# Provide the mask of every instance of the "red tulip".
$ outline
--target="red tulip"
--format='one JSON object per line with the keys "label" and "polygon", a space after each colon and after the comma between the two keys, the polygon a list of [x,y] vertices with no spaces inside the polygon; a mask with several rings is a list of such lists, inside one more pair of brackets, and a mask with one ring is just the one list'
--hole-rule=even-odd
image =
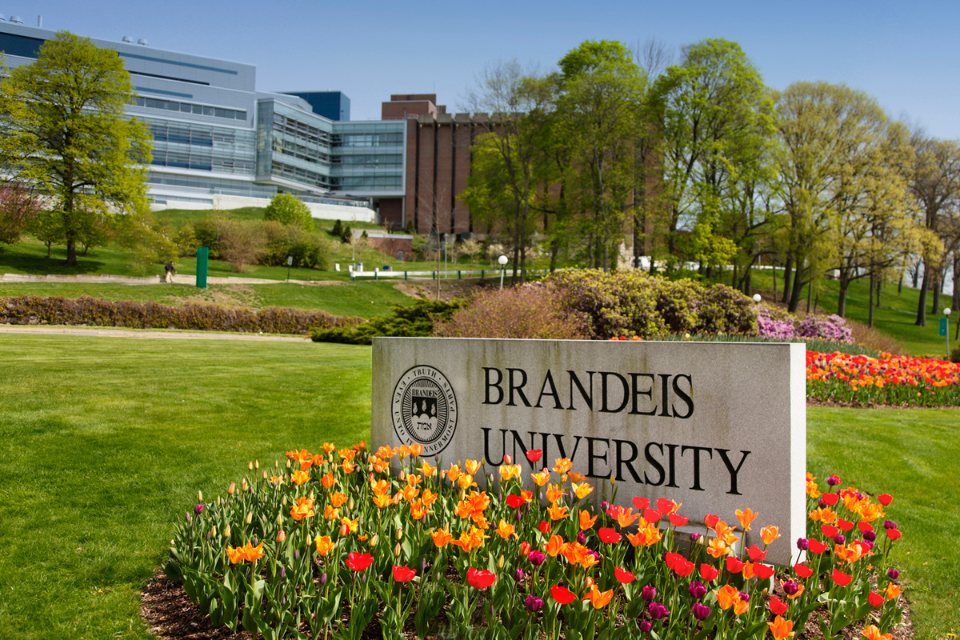
{"label": "red tulip", "polygon": [[838,585],[842,587],[845,586],[851,582],[854,576],[850,575],[844,574],[837,569],[834,569],[830,576],[834,581]]}
{"label": "red tulip", "polygon": [[526,457],[530,463],[535,463],[540,461],[544,452],[540,449],[533,449],[526,452]]}
{"label": "red tulip", "polygon": [[877,498],[880,503],[884,506],[888,506],[893,500],[892,496],[888,494],[880,494]]}
{"label": "red tulip", "polygon": [[689,561],[681,556],[681,557],[673,568],[679,577],[687,577],[693,572],[696,566],[694,563]]}
{"label": "red tulip", "polygon": [[549,523],[545,521],[541,521],[541,522],[538,526],[538,528],[541,532],[545,534],[549,533],[551,528]]}
{"label": "red tulip", "polygon": [[669,516],[669,520],[673,526],[677,527],[686,525],[689,519],[688,517],[684,516],[680,516],[672,512]]}
{"label": "red tulip", "polygon": [[828,546],[815,539],[811,538],[809,541],[809,551],[815,554],[820,554],[826,551]]}
{"label": "red tulip", "polygon": [[521,496],[517,495],[508,495],[506,499],[507,504],[514,509],[518,508],[524,504],[525,500]]}
{"label": "red tulip", "polygon": [[562,605],[569,604],[575,600],[576,600],[576,596],[567,589],[559,585],[556,585],[551,588],[551,595],[555,601]]}
{"label": "red tulip", "polygon": [[409,582],[416,576],[416,570],[394,564],[393,569],[393,577],[398,582]]}
{"label": "red tulip", "polygon": [[635,497],[631,500],[636,509],[641,512],[649,506],[650,500],[646,498]]}
{"label": "red tulip", "polygon": [[753,568],[754,574],[759,578],[763,580],[770,578],[774,574],[774,570],[771,566],[758,563],[754,563]]}
{"label": "red tulip", "polygon": [[661,512],[648,508],[643,511],[643,519],[648,523],[654,523],[659,521],[662,516]]}
{"label": "red tulip", "polygon": [[702,579],[707,582],[711,582],[717,578],[720,572],[719,570],[712,566],[703,562],[700,566],[699,574]]}
{"label": "red tulip", "polygon": [[824,493],[821,497],[827,505],[831,506],[836,505],[839,499],[839,495],[835,493]]}
{"label": "red tulip", "polygon": [[484,589],[492,585],[496,579],[496,575],[489,571],[483,570],[478,570],[473,568],[469,568],[467,574],[467,580],[469,585],[476,589]]}
{"label": "red tulip", "polygon": [[777,596],[773,596],[770,601],[769,607],[771,612],[776,615],[781,615],[787,612],[789,606],[785,603],[780,600]]}
{"label": "red tulip", "polygon": [[839,534],[839,529],[832,525],[823,525],[821,530],[824,536],[828,538],[833,538]]}
{"label": "red tulip", "polygon": [[884,597],[876,593],[871,591],[868,596],[868,602],[874,607],[882,607],[885,601]]}
{"label": "red tulip", "polygon": [[349,568],[356,572],[363,571],[371,565],[373,561],[373,555],[362,553],[350,552],[345,563]]}
{"label": "red tulip", "polygon": [[732,556],[726,556],[726,567],[729,572],[734,573],[740,573],[743,568],[743,562],[739,558]]}
{"label": "red tulip", "polygon": [[843,519],[839,519],[837,523],[838,527],[842,530],[846,532],[846,531],[850,531],[853,527],[854,523]]}
{"label": "red tulip", "polygon": [[813,575],[813,570],[807,566],[803,564],[798,563],[794,565],[795,573],[800,577],[805,579]]}
{"label": "red tulip", "polygon": [[708,514],[704,519],[706,526],[711,529],[715,528],[720,519],[717,515]]}
{"label": "red tulip", "polygon": [[611,528],[601,528],[598,530],[598,534],[602,542],[610,544],[616,543],[623,539],[621,535]]}
{"label": "red tulip", "polygon": [[624,584],[628,584],[636,579],[635,574],[622,569],[618,567],[615,567],[615,577],[620,583]]}
{"label": "red tulip", "polygon": [[903,535],[899,529],[887,529],[886,532],[887,535],[890,540],[897,540]]}
{"label": "red tulip", "polygon": [[767,552],[761,549],[755,544],[747,549],[748,554],[752,561],[757,562],[761,562],[765,559]]}
{"label": "red tulip", "polygon": [[657,499],[657,510],[663,513],[672,513],[675,505],[673,501],[663,498]]}
{"label": "red tulip", "polygon": [[875,531],[874,530],[873,526],[868,522],[862,520],[858,523],[858,527],[861,532]]}

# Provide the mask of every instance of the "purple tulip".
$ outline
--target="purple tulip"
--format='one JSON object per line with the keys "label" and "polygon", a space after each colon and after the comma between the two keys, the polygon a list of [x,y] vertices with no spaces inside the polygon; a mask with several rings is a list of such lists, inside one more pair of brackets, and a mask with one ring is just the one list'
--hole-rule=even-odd
{"label": "purple tulip", "polygon": [[539,612],[542,608],[545,601],[533,595],[528,595],[525,600],[525,606],[527,610],[531,613],[535,613]]}
{"label": "purple tulip", "polygon": [[863,544],[867,546],[868,550],[872,550],[873,549],[875,545],[872,541],[867,540],[863,540]]}
{"label": "purple tulip", "polygon": [[782,587],[784,591],[788,596],[793,595],[797,593],[799,589],[798,585],[792,580],[789,580],[783,583]]}
{"label": "purple tulip", "polygon": [[887,520],[884,523],[884,528],[889,530],[892,529],[897,529],[898,527],[897,523],[895,521]]}
{"label": "purple tulip", "polygon": [[707,593],[707,589],[705,585],[698,581],[693,581],[689,587],[689,591],[692,597],[698,600],[703,597]]}
{"label": "purple tulip", "polygon": [[796,544],[798,549],[805,551],[809,549],[809,540],[802,537],[798,539]]}
{"label": "purple tulip", "polygon": [[690,536],[690,542],[695,543],[701,538],[701,534],[697,533],[691,533]]}
{"label": "purple tulip", "polygon": [[831,475],[826,481],[829,486],[836,486],[840,484],[841,482],[837,475]]}
{"label": "purple tulip", "polygon": [[197,504],[194,509],[194,513],[197,515],[201,514],[205,508],[205,505],[201,504]]}
{"label": "purple tulip", "polygon": [[525,579],[525,574],[521,568],[517,568],[515,574],[515,579],[517,582],[521,582]]}
{"label": "purple tulip", "polygon": [[537,550],[529,551],[528,558],[531,564],[535,566],[539,566],[544,563],[546,558],[545,554]]}
{"label": "purple tulip", "polygon": [[321,575],[321,576],[319,581],[321,586],[325,585],[328,579],[327,573],[326,572]]}
{"label": "purple tulip", "polygon": [[750,596],[746,593],[742,592],[739,592],[738,595],[741,601],[746,602],[748,603],[750,600]]}
{"label": "purple tulip", "polygon": [[651,623],[646,620],[644,620],[639,623],[639,625],[641,632],[645,633],[650,631],[652,627]]}
{"label": "purple tulip", "polygon": [[698,602],[693,605],[692,610],[692,614],[696,619],[701,621],[704,620],[711,615],[712,611],[709,607],[699,602]]}
{"label": "purple tulip", "polygon": [[899,577],[900,573],[897,569],[890,568],[887,573],[888,577],[892,580],[896,580]]}
{"label": "purple tulip", "polygon": [[867,531],[863,533],[863,540],[871,542],[875,541],[876,537],[876,533],[873,531]]}
{"label": "purple tulip", "polygon": [[659,620],[668,616],[669,612],[667,608],[661,603],[653,602],[648,607],[648,611],[654,620]]}
{"label": "purple tulip", "polygon": [[605,512],[609,510],[610,506],[610,503],[605,500],[601,502],[601,511]]}
{"label": "purple tulip", "polygon": [[818,506],[821,508],[823,508],[827,506],[827,504],[823,498],[820,498],[818,501]]}
{"label": "purple tulip", "polygon": [[843,545],[844,544],[846,539],[844,535],[842,534],[837,534],[833,539],[834,542],[839,545]]}
{"label": "purple tulip", "polygon": [[656,598],[657,591],[655,587],[651,585],[645,585],[641,591],[641,595],[642,599],[650,603]]}
{"label": "purple tulip", "polygon": [[577,538],[577,542],[582,545],[586,543],[586,538],[585,534],[582,530],[578,533]]}

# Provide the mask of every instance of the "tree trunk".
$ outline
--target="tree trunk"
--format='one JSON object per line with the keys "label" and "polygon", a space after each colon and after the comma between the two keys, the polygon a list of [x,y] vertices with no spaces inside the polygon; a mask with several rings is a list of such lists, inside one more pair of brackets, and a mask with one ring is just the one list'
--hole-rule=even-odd
{"label": "tree trunk", "polygon": [[784,275],[784,289],[782,299],[782,303],[788,303],[791,299],[791,278],[793,267],[793,256],[791,253],[787,258]]}
{"label": "tree trunk", "polygon": [[789,300],[788,311],[795,314],[798,309],[802,297],[803,277],[803,272],[804,270],[801,264],[798,264],[794,272],[794,279]]}
{"label": "tree trunk", "polygon": [[871,274],[870,279],[870,291],[868,311],[868,327],[873,328],[874,324],[874,276],[875,275]]}
{"label": "tree trunk", "polygon": [[901,270],[900,275],[900,277],[898,285],[898,296],[901,296],[903,287],[904,275],[905,275],[903,270]]}
{"label": "tree trunk", "polygon": [[932,288],[933,292],[931,308],[931,315],[936,317],[939,313],[940,305],[940,278],[938,273],[935,273]]}
{"label": "tree trunk", "polygon": [[918,306],[917,317],[915,322],[915,326],[926,327],[926,297],[929,281],[928,279],[930,274],[928,273],[929,269],[925,265],[922,286],[921,284]]}

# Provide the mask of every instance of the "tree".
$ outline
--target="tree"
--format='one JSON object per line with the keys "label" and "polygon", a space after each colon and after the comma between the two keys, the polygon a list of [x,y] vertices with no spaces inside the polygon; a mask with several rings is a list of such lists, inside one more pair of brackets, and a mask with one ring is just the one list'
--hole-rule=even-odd
{"label": "tree", "polygon": [[262,226],[264,222],[253,220],[242,221],[238,220],[231,220],[226,224],[219,242],[221,256],[230,263],[236,272],[242,272],[245,265],[256,264],[266,248],[267,239]]}
{"label": "tree", "polygon": [[38,199],[22,184],[12,183],[0,187],[0,243],[14,244],[19,241],[22,233],[29,229],[40,213],[41,209]]}
{"label": "tree", "polygon": [[291,193],[278,193],[273,198],[264,213],[264,220],[273,220],[289,226],[296,226],[308,231],[313,231],[315,223],[308,206]]}
{"label": "tree", "polygon": [[82,233],[85,214],[109,215],[146,209],[146,166],[150,161],[148,130],[141,121],[125,116],[124,106],[133,100],[133,88],[122,60],[115,51],[97,48],[90,40],[60,31],[55,38],[43,43],[36,62],[11,69],[0,87],[0,112],[6,114],[5,126],[0,132],[0,163],[13,180],[31,185],[39,192],[49,197],[51,208],[60,212],[67,246],[67,265],[77,264],[76,244]]}

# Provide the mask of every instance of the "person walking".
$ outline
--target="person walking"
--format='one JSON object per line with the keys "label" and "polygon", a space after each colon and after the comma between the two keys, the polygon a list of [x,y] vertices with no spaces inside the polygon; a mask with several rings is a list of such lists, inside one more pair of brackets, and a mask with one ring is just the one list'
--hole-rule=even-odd
{"label": "person walking", "polygon": [[176,270],[172,260],[165,265],[165,283],[173,283],[173,276],[176,272]]}

